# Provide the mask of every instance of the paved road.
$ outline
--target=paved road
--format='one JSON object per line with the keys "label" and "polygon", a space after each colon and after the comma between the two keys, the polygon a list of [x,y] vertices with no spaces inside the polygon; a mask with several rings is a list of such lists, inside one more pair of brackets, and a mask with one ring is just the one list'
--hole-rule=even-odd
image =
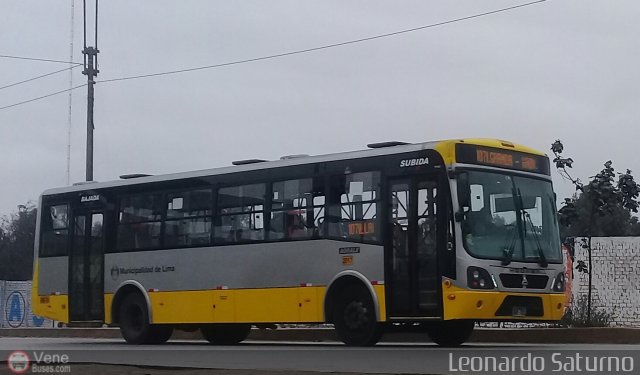
{"label": "paved road", "polygon": [[[590,353],[604,353],[609,350],[613,353],[623,353],[633,351],[633,355],[640,359],[640,345],[596,345],[582,344],[544,345],[506,344],[474,344],[455,349],[441,348],[431,344],[399,343],[380,344],[372,348],[354,348],[335,343],[294,343],[249,341],[237,346],[212,346],[203,341],[172,341],[162,346],[130,346],[116,339],[52,338],[6,338],[0,338],[0,361],[5,361],[10,351],[23,350],[32,356],[41,351],[48,353],[65,353],[69,355],[71,362],[118,364],[149,366],[199,368],[278,370],[373,373],[419,373],[438,374],[450,372],[451,357],[455,360],[459,357],[483,355],[501,356],[506,355],[526,355],[530,353],[550,353],[554,351]],[[640,360],[636,359],[635,370],[640,369]]]}

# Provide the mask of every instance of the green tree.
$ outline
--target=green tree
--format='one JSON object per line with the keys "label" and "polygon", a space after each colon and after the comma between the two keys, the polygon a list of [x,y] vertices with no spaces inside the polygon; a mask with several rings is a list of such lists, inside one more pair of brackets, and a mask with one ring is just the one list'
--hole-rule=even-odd
{"label": "green tree", "polygon": [[615,205],[608,214],[601,216],[596,214],[593,218],[593,223],[592,228],[589,228],[589,215],[593,210],[591,206],[592,202],[588,194],[577,195],[571,198],[566,198],[559,212],[560,222],[560,233],[562,238],[579,237],[586,237],[591,229],[591,231],[594,237],[629,236],[640,236],[640,224],[637,217],[621,205]]}
{"label": "green tree", "polygon": [[30,203],[26,205],[20,205],[18,211],[11,214],[7,217],[0,219],[0,280],[29,280],[32,276],[32,266],[33,260],[35,231],[37,211],[34,205]]}
{"label": "green tree", "polygon": [[552,145],[551,149],[555,155],[554,162],[560,175],[576,186],[576,193],[570,198],[566,198],[563,205],[559,210],[559,219],[561,226],[561,234],[565,237],[575,237],[579,236],[587,238],[579,246],[588,253],[588,265],[581,261],[577,262],[576,267],[577,271],[588,273],[587,323],[591,321],[592,289],[592,236],[614,236],[637,235],[640,231],[640,225],[637,218],[631,214],[638,212],[640,188],[628,168],[625,173],[619,174],[616,181],[616,174],[611,161],[605,162],[603,169],[590,179],[589,183],[585,185],[578,179],[571,176],[567,168],[572,168],[573,159],[561,156],[564,149],[561,140],[557,140]]}

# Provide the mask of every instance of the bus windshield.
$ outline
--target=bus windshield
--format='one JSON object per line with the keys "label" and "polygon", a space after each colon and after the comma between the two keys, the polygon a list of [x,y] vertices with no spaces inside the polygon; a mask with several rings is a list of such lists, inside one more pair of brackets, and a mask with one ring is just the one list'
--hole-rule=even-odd
{"label": "bus windshield", "polygon": [[471,255],[481,258],[502,260],[505,265],[512,261],[523,262],[538,262],[544,266],[548,262],[562,262],[562,257],[554,194],[550,182],[542,180],[509,174],[472,171],[468,171],[468,188],[459,189],[459,194],[468,196],[461,196],[460,202],[469,202],[469,207],[464,208],[465,212],[462,228],[464,246]]}

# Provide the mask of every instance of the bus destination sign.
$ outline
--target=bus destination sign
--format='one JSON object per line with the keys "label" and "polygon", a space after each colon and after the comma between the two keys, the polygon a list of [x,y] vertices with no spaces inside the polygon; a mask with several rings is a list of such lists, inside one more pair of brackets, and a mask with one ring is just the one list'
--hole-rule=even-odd
{"label": "bus destination sign", "polygon": [[544,174],[550,175],[550,168],[548,159],[546,157],[514,151],[466,144],[458,144],[456,147],[457,161],[460,163],[484,165]]}

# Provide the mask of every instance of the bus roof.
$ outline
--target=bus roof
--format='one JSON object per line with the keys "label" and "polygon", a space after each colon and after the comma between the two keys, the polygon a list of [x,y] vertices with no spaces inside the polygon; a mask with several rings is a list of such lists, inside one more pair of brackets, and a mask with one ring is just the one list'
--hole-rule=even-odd
{"label": "bus roof", "polygon": [[83,182],[70,186],[49,189],[43,192],[43,196],[53,195],[81,191],[142,184],[175,180],[180,179],[193,178],[256,170],[307,164],[387,155],[424,150],[435,150],[439,152],[447,165],[455,163],[455,145],[463,143],[491,147],[529,153],[541,156],[546,156],[544,153],[518,144],[496,139],[474,138],[476,139],[459,139],[427,142],[393,146],[313,156],[306,156],[269,161],[265,161],[200,170],[151,176],[146,176],[102,182]]}

